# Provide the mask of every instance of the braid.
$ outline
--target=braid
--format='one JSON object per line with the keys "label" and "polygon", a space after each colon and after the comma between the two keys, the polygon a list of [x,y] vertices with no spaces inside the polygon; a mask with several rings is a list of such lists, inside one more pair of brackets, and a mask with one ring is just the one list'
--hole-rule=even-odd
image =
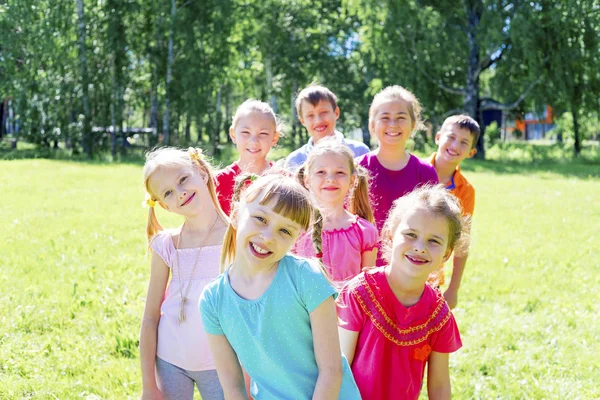
{"label": "braid", "polygon": [[313,219],[312,238],[313,246],[318,258],[322,258],[322,237],[323,219],[321,213],[315,206],[313,209]]}

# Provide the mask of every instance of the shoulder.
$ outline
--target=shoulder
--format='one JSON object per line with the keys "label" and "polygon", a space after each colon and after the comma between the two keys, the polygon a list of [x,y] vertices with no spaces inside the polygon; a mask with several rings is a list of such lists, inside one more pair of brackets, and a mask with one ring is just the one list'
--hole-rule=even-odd
{"label": "shoulder", "polygon": [[200,303],[212,303],[222,294],[225,287],[225,276],[227,272],[221,274],[209,282],[204,288],[200,298]]}
{"label": "shoulder", "polygon": [[361,217],[357,217],[356,225],[360,232],[363,240],[372,241],[377,241],[379,233],[375,225],[367,220]]}
{"label": "shoulder", "polygon": [[226,180],[233,177],[237,176],[241,171],[235,162],[232,164],[222,169],[217,171],[215,174],[215,178],[219,181]]}
{"label": "shoulder", "polygon": [[349,147],[354,152],[355,156],[360,156],[369,152],[370,150],[364,143],[356,140],[344,138],[343,143]]}
{"label": "shoulder", "polygon": [[435,181],[435,183],[438,183],[438,176],[434,166],[430,162],[426,160],[422,160],[410,153],[410,158],[409,162],[418,170],[421,176],[423,181]]}
{"label": "shoulder", "polygon": [[364,167],[369,167],[375,157],[373,152],[368,152],[364,154],[355,158],[355,162],[360,165]]}
{"label": "shoulder", "polygon": [[308,150],[307,149],[307,144],[304,145],[290,153],[286,158],[285,164],[287,168],[292,168],[294,169],[298,167],[303,164],[307,157]]}
{"label": "shoulder", "polygon": [[158,232],[150,239],[149,244],[152,250],[161,253],[161,254],[166,251],[171,249],[172,246],[174,248],[172,241],[172,235],[177,233],[177,231],[173,229],[167,229]]}

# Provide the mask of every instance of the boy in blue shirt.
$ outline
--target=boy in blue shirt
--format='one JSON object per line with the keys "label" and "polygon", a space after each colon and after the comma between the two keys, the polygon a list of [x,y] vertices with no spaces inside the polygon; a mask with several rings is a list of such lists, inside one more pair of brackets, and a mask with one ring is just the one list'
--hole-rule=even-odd
{"label": "boy in blue shirt", "polygon": [[297,97],[295,104],[299,120],[309,133],[310,137],[307,143],[290,154],[286,159],[286,167],[291,170],[296,171],[306,160],[308,155],[314,146],[322,139],[328,137],[332,137],[348,146],[353,153],[355,157],[368,153],[369,149],[364,143],[354,140],[346,139],[341,132],[336,130],[336,122],[340,115],[340,110],[337,104],[337,98],[333,92],[324,86],[312,84],[300,91]]}

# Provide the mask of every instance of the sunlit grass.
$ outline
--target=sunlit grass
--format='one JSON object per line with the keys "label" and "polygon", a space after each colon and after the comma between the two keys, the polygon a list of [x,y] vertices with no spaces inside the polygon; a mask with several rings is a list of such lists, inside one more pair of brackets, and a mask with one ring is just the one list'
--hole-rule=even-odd
{"label": "sunlit grass", "polygon": [[[141,392],[138,350],[138,334],[149,270],[144,233],[146,213],[140,206],[143,196],[140,165],[109,165],[47,160],[0,161],[0,269],[0,398],[68,399],[73,398],[138,398]],[[484,398],[584,399],[600,397],[597,379],[600,374],[600,322],[597,290],[600,286],[600,257],[598,251],[600,216],[600,166],[563,164],[559,169],[516,167],[498,162],[469,162],[465,173],[478,189],[471,253],[455,313],[465,346],[450,359],[454,398]],[[178,224],[178,220],[162,213],[159,218],[167,225]]]}

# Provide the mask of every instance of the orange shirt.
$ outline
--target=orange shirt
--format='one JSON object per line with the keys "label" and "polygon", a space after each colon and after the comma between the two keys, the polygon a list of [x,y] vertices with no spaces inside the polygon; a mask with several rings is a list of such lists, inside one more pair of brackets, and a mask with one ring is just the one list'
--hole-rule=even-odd
{"label": "orange shirt", "polygon": [[[460,170],[460,166],[457,166],[452,179],[446,187],[454,195],[459,199],[462,209],[464,215],[473,215],[475,204],[475,189],[466,179]],[[433,153],[428,161],[435,166],[435,159],[436,153]]]}

